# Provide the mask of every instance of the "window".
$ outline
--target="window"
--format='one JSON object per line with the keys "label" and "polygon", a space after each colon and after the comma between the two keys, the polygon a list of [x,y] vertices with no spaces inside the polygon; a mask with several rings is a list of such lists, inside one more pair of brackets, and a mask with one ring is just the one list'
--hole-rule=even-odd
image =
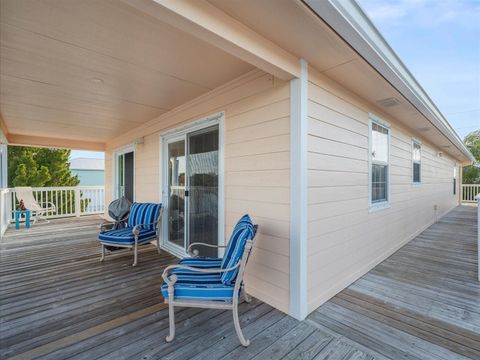
{"label": "window", "polygon": [[374,120],[371,121],[370,146],[370,189],[371,187],[370,201],[371,207],[382,207],[388,203],[389,199],[389,127]]}
{"label": "window", "polygon": [[413,140],[412,162],[413,166],[413,173],[412,175],[413,179],[413,183],[417,184],[421,183],[421,144],[417,141]]}

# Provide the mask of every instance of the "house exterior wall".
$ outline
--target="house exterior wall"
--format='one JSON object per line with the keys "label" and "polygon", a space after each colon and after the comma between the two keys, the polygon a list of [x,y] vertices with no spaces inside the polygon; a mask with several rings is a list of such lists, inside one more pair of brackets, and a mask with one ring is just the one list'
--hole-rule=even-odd
{"label": "house exterior wall", "polygon": [[79,185],[84,186],[103,186],[104,184],[104,170],[96,170],[76,169],[71,169],[71,171],[72,175],[76,175],[79,177],[80,183]]}
{"label": "house exterior wall", "polygon": [[225,232],[227,240],[238,218],[248,212],[260,227],[252,255],[247,268],[246,277],[246,285],[249,293],[283,311],[288,312],[289,296],[290,166],[290,84],[256,69],[238,79],[175,109],[131,133],[108,144],[105,160],[105,170],[106,202],[111,201],[113,180],[112,176],[113,164],[112,156],[114,149],[130,144],[138,137],[144,137],[144,143],[135,147],[135,201],[160,201],[161,182],[160,155],[160,135],[166,131],[221,111],[225,113],[224,149],[225,153]]}
{"label": "house exterior wall", "polygon": [[[310,68],[309,72],[308,131],[308,310],[312,311],[324,302],[368,271],[434,222],[435,216],[439,217],[458,204],[459,188],[453,196],[453,168],[456,164],[453,158],[437,156],[441,150],[430,144],[422,142],[422,185],[412,185],[412,137],[422,141],[421,134],[413,134],[404,128],[394,119]],[[369,213],[368,157],[369,125],[369,112],[390,123],[391,127],[390,154],[390,208]],[[457,188],[459,183],[460,172],[457,165]],[[434,212],[434,205],[438,205],[438,211]]]}

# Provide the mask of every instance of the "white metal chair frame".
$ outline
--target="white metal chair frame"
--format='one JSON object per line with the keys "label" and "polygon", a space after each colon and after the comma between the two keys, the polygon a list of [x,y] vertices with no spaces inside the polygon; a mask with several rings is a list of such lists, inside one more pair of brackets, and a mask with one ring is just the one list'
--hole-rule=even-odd
{"label": "white metal chair frame", "polygon": [[25,208],[31,211],[34,224],[41,219],[48,223],[48,220],[43,216],[49,212],[56,213],[56,207],[54,203],[46,201],[42,202],[37,201],[33,194],[33,191],[31,187],[15,187],[15,195],[19,203],[22,199],[23,200]]}
{"label": "white metal chair frame", "polygon": [[[169,334],[166,338],[167,343],[173,341],[175,334],[175,321],[174,306],[232,310],[235,330],[242,346],[247,347],[251,341],[245,338],[240,326],[238,310],[238,305],[243,298],[248,304],[251,300],[250,296],[246,293],[245,287],[243,281],[244,274],[247,262],[253,246],[253,240],[247,240],[245,246],[242,256],[238,262],[232,267],[225,269],[209,269],[192,267],[178,264],[168,266],[163,272],[162,277],[168,286],[168,298],[163,299],[169,306]],[[227,302],[204,300],[175,300],[174,295],[174,288],[175,284],[178,279],[175,274],[170,274],[173,269],[184,269],[201,273],[224,273],[233,270],[239,268],[235,281],[232,302]],[[226,247],[202,243],[192,243],[187,250],[190,252],[191,245],[213,247]],[[255,225],[255,234],[259,225]],[[192,252],[198,254],[198,250]]]}
{"label": "white metal chair frame", "polygon": [[[107,244],[107,246],[112,246],[116,247],[127,248],[134,251],[134,261],[132,265],[135,267],[138,263],[138,237],[140,232],[140,228],[145,227],[152,226],[157,224],[156,231],[156,244],[159,255],[161,251],[160,246],[160,232],[161,220],[163,212],[163,206],[162,206],[159,213],[157,220],[155,222],[147,224],[138,224],[133,227],[132,232],[134,236],[134,244]],[[115,223],[110,221],[104,221],[100,226],[102,232],[106,231],[108,226],[111,226]],[[102,263],[106,257],[106,252],[105,245],[102,241],[101,259],[100,260]]]}

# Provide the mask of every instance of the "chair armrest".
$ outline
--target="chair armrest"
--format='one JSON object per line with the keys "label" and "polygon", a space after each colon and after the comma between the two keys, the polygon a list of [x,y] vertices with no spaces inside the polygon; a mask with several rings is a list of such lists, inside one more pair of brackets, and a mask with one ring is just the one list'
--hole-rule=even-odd
{"label": "chair armrest", "polygon": [[[110,229],[113,228],[113,227],[116,222],[114,221],[105,221],[100,224],[101,233],[102,232],[106,230],[110,227]],[[118,221],[118,223],[126,223],[128,219],[128,216]]]}
{"label": "chair armrest", "polygon": [[192,250],[190,249],[194,246],[203,246],[213,248],[226,248],[226,246],[209,244],[200,242],[194,242],[196,243],[191,243],[187,249],[187,253],[192,257],[197,257],[199,252],[195,249],[196,250]]}
{"label": "chair armrest", "polygon": [[134,226],[132,232],[136,235],[140,234],[139,233],[139,228],[145,227],[149,227],[153,226],[158,223],[156,222],[152,222],[154,223],[142,224],[138,224]]}
{"label": "chair armrest", "polygon": [[54,203],[52,202],[44,201],[46,202],[38,202],[38,204],[42,207],[44,208],[42,209],[48,209],[42,205],[49,205],[51,209],[52,208],[55,209],[56,207]]}
{"label": "chair armrest", "polygon": [[177,264],[171,265],[166,267],[162,274],[162,277],[167,284],[172,285],[177,281],[177,276],[174,274],[169,277],[169,273],[174,269],[183,269],[201,273],[221,273],[228,272],[237,268],[241,266],[241,260],[233,266],[229,268],[223,269],[212,269],[200,268],[188,266]]}
{"label": "chair armrest", "polygon": [[100,231],[103,232],[112,228],[114,228],[113,227],[115,223],[111,221],[105,221],[100,224]]}

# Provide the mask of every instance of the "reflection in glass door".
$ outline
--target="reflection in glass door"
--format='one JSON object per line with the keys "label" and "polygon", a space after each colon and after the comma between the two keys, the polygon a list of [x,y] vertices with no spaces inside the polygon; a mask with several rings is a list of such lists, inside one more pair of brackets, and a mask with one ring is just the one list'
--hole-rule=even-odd
{"label": "reflection in glass door", "polygon": [[[167,173],[164,191],[167,217],[166,225],[169,229],[164,232],[166,238],[162,242],[170,251],[179,256],[185,253],[190,243],[201,242],[218,245],[218,232],[219,222],[218,218],[219,178],[219,127],[216,125],[194,131],[184,131],[165,139],[164,150],[166,154],[164,168]],[[210,248],[200,248],[200,256],[217,256],[217,250]]]}
{"label": "reflection in glass door", "polygon": [[[188,134],[188,171],[188,230],[187,247],[192,242],[200,242],[217,245],[218,229],[218,165],[219,135],[218,126],[215,126]],[[217,249],[205,247],[200,249],[202,256],[217,256]]]}
{"label": "reflection in glass door", "polygon": [[125,196],[129,201],[134,202],[134,151],[129,151],[127,152],[116,153],[116,182],[115,197],[118,198]]}
{"label": "reflection in glass door", "polygon": [[172,245],[184,248],[185,244],[185,198],[186,182],[185,140],[183,139],[168,143],[168,230],[168,240]]}

